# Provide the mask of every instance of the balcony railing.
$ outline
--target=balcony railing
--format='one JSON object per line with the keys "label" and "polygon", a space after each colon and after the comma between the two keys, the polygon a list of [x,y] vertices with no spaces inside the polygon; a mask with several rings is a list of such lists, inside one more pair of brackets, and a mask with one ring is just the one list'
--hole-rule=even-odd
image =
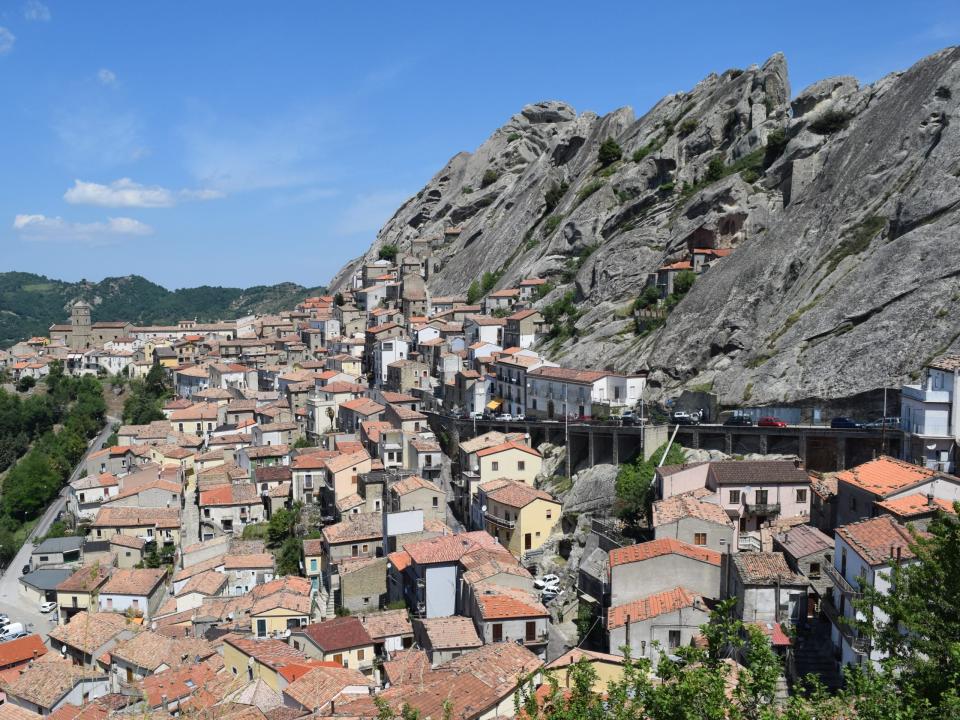
{"label": "balcony railing", "polygon": [[745,534],[746,533],[739,535],[738,542],[738,551],[759,552],[762,550],[762,543],[760,538],[755,535]]}
{"label": "balcony railing", "polygon": [[485,519],[492,524],[508,529],[513,529],[516,525],[515,521],[511,521],[488,512],[484,514]]}
{"label": "balcony railing", "polygon": [[749,515],[775,515],[780,513],[781,509],[780,503],[745,503],[745,512]]}
{"label": "balcony railing", "polygon": [[859,597],[861,592],[849,582],[846,579],[834,565],[830,564],[825,564],[823,569],[828,577],[834,585],[840,592],[849,597]]}
{"label": "balcony railing", "polygon": [[861,655],[865,655],[869,653],[869,638],[859,635],[856,629],[850,626],[847,618],[839,613],[838,609],[834,606],[831,598],[828,596],[821,601],[821,609],[833,625],[847,642],[853,652]]}

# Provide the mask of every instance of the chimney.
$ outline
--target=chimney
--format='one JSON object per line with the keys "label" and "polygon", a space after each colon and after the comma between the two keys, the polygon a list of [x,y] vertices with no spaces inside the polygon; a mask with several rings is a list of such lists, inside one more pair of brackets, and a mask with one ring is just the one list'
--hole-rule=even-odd
{"label": "chimney", "polygon": [[630,634],[631,616],[628,614],[626,618],[625,631],[625,645],[630,648]]}
{"label": "chimney", "polygon": [[794,461],[794,465],[796,469],[800,469],[802,464],[800,459],[795,457]]}
{"label": "chimney", "polygon": [[899,564],[901,560],[901,556],[902,546],[898,546],[896,550],[896,556],[898,564]]}
{"label": "chimney", "polygon": [[933,492],[929,492],[926,497],[928,506],[931,507],[935,506],[935,500]]}
{"label": "chimney", "polygon": [[165,712],[169,712],[168,705],[168,698],[166,694],[162,694],[164,695],[161,695],[161,701],[162,707]]}

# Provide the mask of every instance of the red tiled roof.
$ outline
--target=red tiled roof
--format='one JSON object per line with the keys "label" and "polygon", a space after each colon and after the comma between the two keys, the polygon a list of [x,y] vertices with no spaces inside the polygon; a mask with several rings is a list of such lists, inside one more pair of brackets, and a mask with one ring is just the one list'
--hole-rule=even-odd
{"label": "red tiled roof", "polygon": [[495,446],[482,449],[477,452],[478,457],[483,457],[512,449],[516,449],[521,451],[539,457],[543,456],[535,449],[517,442],[508,441]]}
{"label": "red tiled roof", "polygon": [[878,495],[883,496],[895,491],[920,483],[935,476],[936,471],[887,456],[881,456],[875,459],[836,474],[838,482],[845,482]]}
{"label": "red tiled roof", "polygon": [[308,624],[298,630],[306,635],[319,647],[326,653],[371,645],[373,641],[359,618],[353,616],[333,618],[324,622]]}
{"label": "red tiled roof", "polygon": [[913,537],[908,529],[899,524],[890,515],[883,515],[836,528],[836,535],[843,540],[872,566],[882,565],[898,555],[903,559],[914,559],[915,555],[909,546],[914,542]]}
{"label": "red tiled roof", "polygon": [[673,538],[664,538],[656,540],[637,544],[611,550],[609,554],[609,563],[611,568],[621,564],[647,560],[659,556],[675,554],[717,566],[721,565],[721,554],[705,547],[695,546]]}
{"label": "red tiled roof", "polygon": [[681,587],[676,588],[647,596],[626,604],[609,608],[607,626],[608,630],[626,625],[628,616],[631,622],[642,621],[684,608],[694,606],[695,602],[702,602],[702,598],[688,589]]}
{"label": "red tiled roof", "polygon": [[0,644],[0,669],[28,661],[46,654],[47,649],[40,635],[32,634],[25,637],[5,642]]}
{"label": "red tiled roof", "polygon": [[908,518],[940,511],[957,514],[952,501],[940,498],[929,498],[922,494],[917,493],[897,498],[893,498],[875,503],[877,506],[902,518]]}

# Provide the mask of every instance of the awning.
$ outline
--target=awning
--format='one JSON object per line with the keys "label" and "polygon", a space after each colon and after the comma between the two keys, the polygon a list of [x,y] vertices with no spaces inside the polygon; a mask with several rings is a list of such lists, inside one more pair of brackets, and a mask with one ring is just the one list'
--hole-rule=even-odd
{"label": "awning", "polygon": [[486,407],[491,410],[497,410],[502,404],[502,400],[496,399],[487,403]]}

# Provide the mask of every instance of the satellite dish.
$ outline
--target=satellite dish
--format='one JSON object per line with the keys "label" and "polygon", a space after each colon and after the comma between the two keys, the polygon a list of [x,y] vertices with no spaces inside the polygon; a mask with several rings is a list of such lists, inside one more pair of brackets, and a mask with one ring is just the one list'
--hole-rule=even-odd
{"label": "satellite dish", "polygon": [[487,506],[486,505],[482,505],[481,507],[481,511],[484,512],[488,511],[487,510]]}
{"label": "satellite dish", "polygon": [[931,450],[931,451],[936,450],[936,444],[931,444],[926,446],[926,449]]}

